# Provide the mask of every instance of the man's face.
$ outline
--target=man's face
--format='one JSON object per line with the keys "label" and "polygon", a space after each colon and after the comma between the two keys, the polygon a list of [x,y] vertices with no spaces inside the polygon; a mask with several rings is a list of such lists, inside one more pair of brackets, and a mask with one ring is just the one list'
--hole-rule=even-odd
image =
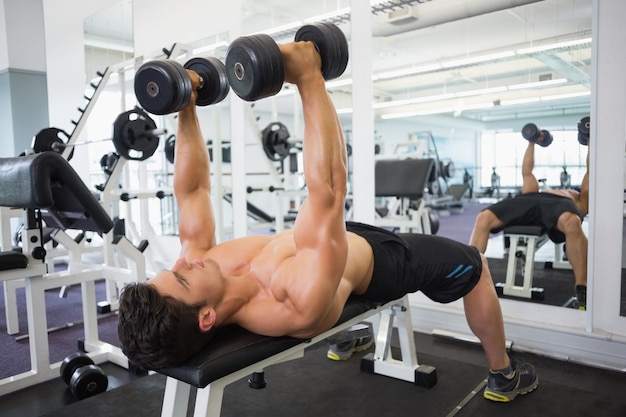
{"label": "man's face", "polygon": [[222,275],[218,265],[214,261],[208,260],[200,260],[188,261],[182,257],[177,260],[172,268],[168,270],[164,270],[148,281],[163,295],[168,295],[187,304],[198,304],[205,305],[212,302],[212,296],[220,292]]}

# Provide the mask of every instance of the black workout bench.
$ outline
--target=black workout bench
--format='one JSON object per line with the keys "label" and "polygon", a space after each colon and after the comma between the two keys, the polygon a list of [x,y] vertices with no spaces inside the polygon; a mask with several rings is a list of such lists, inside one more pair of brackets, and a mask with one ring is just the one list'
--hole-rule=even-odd
{"label": "black workout bench", "polygon": [[[305,349],[343,331],[360,322],[375,318],[377,331],[375,352],[365,355],[361,361],[361,370],[392,377],[430,388],[437,383],[436,369],[431,366],[418,364],[416,355],[408,296],[386,303],[377,303],[357,297],[351,297],[346,304],[341,317],[333,328],[311,339],[299,339],[288,337],[268,337],[255,334],[237,326],[229,326],[219,329],[205,348],[178,367],[157,370],[162,374],[167,375],[167,379],[161,416],[175,417],[187,415],[191,386],[198,388],[195,401],[194,416],[216,417],[220,415],[224,388],[229,384],[248,376],[252,387],[262,388],[264,384],[264,369],[271,365],[303,357]],[[390,343],[396,315],[402,359],[392,359]]]}
{"label": "black workout bench", "polygon": [[[545,296],[543,288],[533,287],[533,280],[536,250],[540,248],[550,240],[546,230],[542,226],[528,225],[513,225],[503,228],[504,240],[504,246],[508,254],[506,278],[505,282],[496,282],[496,288],[499,295],[503,295],[538,300],[543,300]],[[567,260],[564,253],[564,243],[554,243],[555,247],[554,261],[545,263],[545,268],[564,269],[571,269],[571,265]],[[519,261],[523,279],[521,285],[517,284],[517,271]]]}
{"label": "black workout bench", "polygon": [[381,216],[375,219],[375,224],[380,227],[387,227],[396,228],[401,232],[409,232],[429,234],[436,232],[431,229],[430,209],[426,207],[424,196],[428,181],[435,169],[435,159],[409,159],[377,160],[375,166],[375,197],[395,197],[396,201],[383,209],[377,209],[377,214]]}

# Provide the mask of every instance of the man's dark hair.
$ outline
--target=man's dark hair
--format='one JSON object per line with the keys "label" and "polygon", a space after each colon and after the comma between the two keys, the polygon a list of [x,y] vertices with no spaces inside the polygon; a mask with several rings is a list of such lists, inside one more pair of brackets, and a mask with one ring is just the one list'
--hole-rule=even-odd
{"label": "man's dark hair", "polygon": [[154,370],[178,365],[205,346],[213,332],[202,332],[199,327],[198,314],[202,305],[189,305],[170,296],[161,295],[153,285],[144,282],[127,284],[121,292],[119,302],[119,311],[118,334],[122,347],[122,351],[132,363],[147,370]]}

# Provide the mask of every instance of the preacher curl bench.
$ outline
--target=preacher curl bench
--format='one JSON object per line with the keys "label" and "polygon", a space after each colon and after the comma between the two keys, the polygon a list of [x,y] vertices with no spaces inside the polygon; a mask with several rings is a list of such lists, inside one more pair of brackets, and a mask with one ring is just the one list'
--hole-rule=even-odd
{"label": "preacher curl bench", "polygon": [[[31,370],[0,380],[0,396],[59,376],[60,363],[50,364],[48,334],[45,304],[45,290],[80,284],[82,300],[85,338],[78,344],[97,363],[109,361],[128,368],[128,361],[119,348],[99,340],[98,330],[95,281],[102,279],[115,280],[120,288],[125,283],[145,278],[145,262],[140,251],[124,236],[112,237],[113,222],[107,212],[62,155],[55,152],[44,152],[21,157],[0,158],[0,206],[23,211],[25,227],[22,233],[22,247],[20,252],[4,247],[0,253],[0,281],[24,280],[27,308]],[[125,256],[134,261],[129,268],[116,267],[105,251],[105,263],[83,263],[77,259],[64,271],[48,272],[42,230],[44,225],[62,230],[94,231],[100,234]],[[68,241],[68,251],[73,247]]]}

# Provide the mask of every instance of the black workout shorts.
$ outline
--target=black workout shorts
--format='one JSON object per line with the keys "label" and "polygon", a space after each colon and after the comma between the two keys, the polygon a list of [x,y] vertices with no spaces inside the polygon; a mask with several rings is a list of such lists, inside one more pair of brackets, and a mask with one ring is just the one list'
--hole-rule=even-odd
{"label": "black workout shorts", "polygon": [[442,303],[447,303],[457,300],[471,291],[479,280],[482,270],[482,262],[478,249],[450,239],[433,235],[402,233],[398,234],[372,226],[358,223],[348,222],[347,230],[365,238],[372,247],[374,255],[374,268],[372,280],[363,296],[376,301],[390,301],[419,290],[433,300]]}
{"label": "black workout shorts", "polygon": [[[512,198],[502,200],[486,208],[494,213],[506,226],[513,225],[530,225],[541,226],[546,229],[551,240],[556,243],[560,243],[565,241],[565,235],[556,229],[556,227],[559,217],[565,212],[571,212],[579,216],[582,223],[583,217],[578,208],[572,199],[559,195],[549,193],[533,192],[534,193],[519,194]],[[491,231],[494,233],[500,232],[503,228],[499,228]]]}

